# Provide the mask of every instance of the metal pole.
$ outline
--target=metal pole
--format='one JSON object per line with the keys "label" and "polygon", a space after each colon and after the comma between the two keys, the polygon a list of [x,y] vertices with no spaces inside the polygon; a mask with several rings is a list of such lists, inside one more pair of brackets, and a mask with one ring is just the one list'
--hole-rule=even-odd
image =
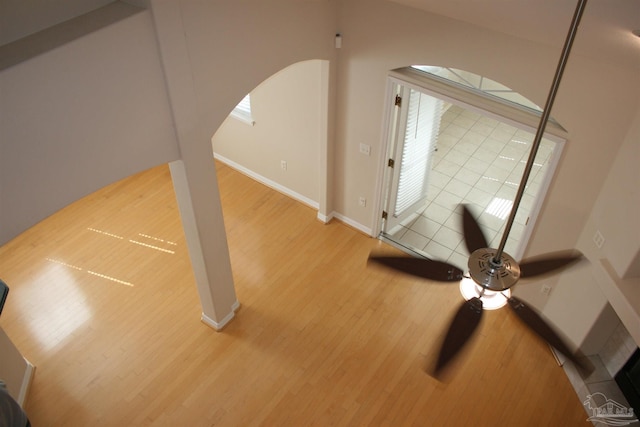
{"label": "metal pole", "polygon": [[497,251],[492,261],[497,264],[499,263],[516,215],[519,206],[525,190],[527,182],[535,160],[536,155],[546,127],[555,98],[569,55],[587,0],[579,0],[572,21],[564,46],[549,93],[532,146],[517,193],[515,197],[510,215],[506,224],[504,233]]}

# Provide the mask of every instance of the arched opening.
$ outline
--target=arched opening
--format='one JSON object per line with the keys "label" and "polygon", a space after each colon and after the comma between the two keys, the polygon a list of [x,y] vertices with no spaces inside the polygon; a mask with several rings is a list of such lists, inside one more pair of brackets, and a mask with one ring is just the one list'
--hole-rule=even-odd
{"label": "arched opening", "polygon": [[214,156],[217,160],[286,195],[317,210],[320,218],[327,218],[327,139],[328,61],[310,60],[290,65],[267,79],[250,92],[250,108],[245,103],[244,108],[250,109],[251,121],[231,114],[211,138]]}
{"label": "arched opening", "polygon": [[[521,95],[507,87],[484,77],[465,71],[433,66],[414,66],[392,71],[388,83],[386,144],[388,156],[385,160],[380,198],[383,212],[379,222],[379,236],[409,251],[446,261],[465,269],[468,257],[462,237],[460,204],[466,204],[482,226],[491,247],[497,247],[519,185],[539,120],[540,108]],[[551,120],[536,157],[536,161],[505,250],[518,259],[522,256],[555,167],[563,142],[563,129]]]}

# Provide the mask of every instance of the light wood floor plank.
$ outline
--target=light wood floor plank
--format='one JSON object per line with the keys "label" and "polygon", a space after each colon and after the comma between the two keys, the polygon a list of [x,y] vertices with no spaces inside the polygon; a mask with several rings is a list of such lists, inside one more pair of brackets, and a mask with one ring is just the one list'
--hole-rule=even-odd
{"label": "light wood floor plank", "polygon": [[240,308],[236,318],[220,333],[200,322],[200,306],[167,166],[160,166],[104,188],[57,213],[0,248],[0,274],[12,289],[0,323],[22,352],[37,368],[26,408],[34,426],[122,426],[126,425],[225,426],[387,425],[392,426],[585,426],[587,415],[561,368],[557,366],[546,345],[538,341],[506,310],[488,312],[469,351],[457,363],[458,370],[443,383],[425,374],[422,367],[433,359],[447,324],[461,300],[456,286],[429,283],[365,265],[371,249],[393,249],[336,221],[325,226],[315,219],[316,212],[217,163],[223,209]]}

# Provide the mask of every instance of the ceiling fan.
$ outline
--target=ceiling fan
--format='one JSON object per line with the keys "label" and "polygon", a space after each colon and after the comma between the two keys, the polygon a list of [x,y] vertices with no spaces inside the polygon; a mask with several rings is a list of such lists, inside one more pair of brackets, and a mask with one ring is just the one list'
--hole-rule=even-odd
{"label": "ceiling fan", "polygon": [[369,255],[369,261],[407,274],[441,282],[458,282],[471,278],[474,291],[465,295],[465,300],[458,309],[444,338],[433,372],[436,376],[454,359],[469,340],[480,323],[487,303],[497,298],[503,298],[499,306],[508,304],[514,313],[535,333],[574,363],[579,369],[590,371],[588,361],[573,354],[569,347],[547,322],[532,308],[510,293],[510,289],[522,278],[538,277],[565,268],[581,259],[583,254],[575,250],[550,253],[518,262],[504,250],[539,147],[582,14],[587,0],[579,0],[571,24],[548,96],[516,196],[498,248],[490,248],[480,226],[467,206],[463,205],[462,225],[465,245],[470,254],[468,262],[468,277],[460,269],[445,262],[423,258],[404,256]]}

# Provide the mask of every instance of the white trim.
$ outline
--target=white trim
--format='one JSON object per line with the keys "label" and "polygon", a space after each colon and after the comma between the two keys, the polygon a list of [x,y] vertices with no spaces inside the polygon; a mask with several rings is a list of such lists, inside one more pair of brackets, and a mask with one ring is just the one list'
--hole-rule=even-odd
{"label": "white trim", "polygon": [[222,330],[235,316],[235,315],[241,304],[237,301],[232,305],[232,311],[219,322],[215,321],[203,313],[201,315],[201,321],[207,325],[211,327],[218,332]]}
{"label": "white trim", "polygon": [[351,227],[368,235],[373,237],[372,229],[361,224],[341,214],[332,211],[331,217],[334,217],[340,221]]}
{"label": "white trim", "polygon": [[314,209],[319,210],[319,203],[308,198],[274,181],[256,173],[245,167],[229,159],[214,152],[214,158],[219,161],[249,177],[273,189],[298,201]]}
{"label": "white trim", "polygon": [[319,62],[320,78],[319,87],[320,101],[318,123],[319,132],[318,155],[319,180],[318,203],[318,215],[326,223],[328,222],[327,217],[330,221],[330,210],[333,208],[330,201],[332,190],[329,186],[330,178],[330,167],[328,158],[330,150],[329,143],[330,86],[330,68],[329,61],[323,60]]}
{"label": "white trim", "polygon": [[378,171],[376,176],[375,193],[376,195],[374,203],[372,236],[374,237],[380,235],[382,228],[382,221],[381,214],[385,207],[385,199],[389,148],[389,137],[391,117],[393,105],[392,100],[395,96],[394,89],[394,82],[391,78],[387,78],[387,83],[383,116],[381,122],[381,154],[378,164]]}
{"label": "white trim", "polygon": [[35,373],[35,366],[26,359],[24,359],[27,366],[26,367],[25,373],[23,377],[22,385],[21,385],[18,397],[17,402],[23,408],[31,384]]}
{"label": "white trim", "polygon": [[[433,78],[413,69],[404,68],[390,71],[388,75],[391,79],[412,87],[421,91],[428,90],[428,94],[455,104],[463,104],[475,111],[482,111],[485,116],[488,111],[493,117],[497,116],[502,120],[506,119],[510,122],[526,126],[535,130],[539,124],[541,112],[537,112],[505,100],[488,96],[446,83],[438,78]],[[568,135],[566,130],[550,119],[545,128],[545,136],[549,139],[550,135],[566,139]]]}
{"label": "white trim", "polygon": [[334,212],[330,213],[329,215],[325,215],[319,212],[318,211],[317,217],[320,221],[326,224],[330,222],[333,218],[334,216]]}

